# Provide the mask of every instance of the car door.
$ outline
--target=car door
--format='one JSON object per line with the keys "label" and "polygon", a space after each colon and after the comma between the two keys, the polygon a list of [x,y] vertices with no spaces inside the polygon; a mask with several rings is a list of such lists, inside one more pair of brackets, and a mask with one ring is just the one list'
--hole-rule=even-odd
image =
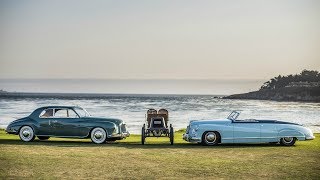
{"label": "car door", "polygon": [[52,123],[54,127],[54,134],[55,136],[66,137],[70,137],[79,136],[79,133],[77,129],[78,128],[77,123],[78,119],[79,121],[79,117],[72,109],[64,108],[55,108],[54,111],[54,117],[52,121]]}
{"label": "car door", "polygon": [[276,124],[272,123],[260,123],[261,127],[261,142],[278,142],[278,132]]}
{"label": "car door", "polygon": [[53,119],[53,111],[55,111],[51,108],[47,108],[49,109],[45,109],[42,111],[37,119],[39,126],[38,130],[37,135],[50,135],[48,136],[54,135],[54,127],[52,123],[51,123]]}
{"label": "car door", "polygon": [[260,141],[260,125],[258,122],[254,121],[236,120],[234,120],[232,124],[233,124],[233,129],[234,143],[259,143]]}

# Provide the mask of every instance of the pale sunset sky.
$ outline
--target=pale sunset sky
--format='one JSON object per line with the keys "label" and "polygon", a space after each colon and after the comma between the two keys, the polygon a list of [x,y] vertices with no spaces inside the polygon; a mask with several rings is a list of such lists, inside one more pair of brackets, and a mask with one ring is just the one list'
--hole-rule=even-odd
{"label": "pale sunset sky", "polygon": [[71,0],[44,1],[40,0],[22,1],[0,0],[0,78],[52,78],[56,79],[64,78],[131,79],[269,79],[279,74],[285,75],[300,72],[304,69],[320,70],[320,0],[223,0],[219,1],[161,0],[152,1],[110,0],[93,1]]}

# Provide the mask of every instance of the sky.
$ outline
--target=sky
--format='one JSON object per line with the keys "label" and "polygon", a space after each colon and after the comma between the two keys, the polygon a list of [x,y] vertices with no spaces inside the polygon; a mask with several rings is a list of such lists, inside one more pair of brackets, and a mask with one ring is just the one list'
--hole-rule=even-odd
{"label": "sky", "polygon": [[266,1],[256,0],[225,0],[217,1],[161,0],[147,1],[114,0],[88,1],[76,0],[64,1],[60,0],[52,1],[8,1],[0,0],[0,78],[48,78],[57,79],[61,78],[110,79],[269,79],[280,74],[284,75],[301,72],[303,69],[320,70],[320,1],[314,0],[270,0]]}

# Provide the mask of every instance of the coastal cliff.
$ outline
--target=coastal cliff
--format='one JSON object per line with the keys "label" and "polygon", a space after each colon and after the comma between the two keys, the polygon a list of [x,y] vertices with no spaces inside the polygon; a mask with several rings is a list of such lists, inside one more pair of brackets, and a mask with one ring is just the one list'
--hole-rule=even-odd
{"label": "coastal cliff", "polygon": [[247,93],[230,95],[222,98],[227,99],[248,99],[267,100],[288,101],[297,101],[316,102],[320,102],[320,87],[309,88],[305,87],[300,88],[294,87],[295,88],[286,87],[288,88],[283,88],[275,90],[263,90],[255,91]]}
{"label": "coastal cliff", "polygon": [[278,77],[275,77],[270,80],[266,82],[261,86],[260,90],[241,94],[236,94],[224,97],[224,99],[250,99],[265,100],[288,101],[293,101],[316,102],[320,102],[320,73],[317,71],[313,71],[304,70],[300,74],[284,76],[279,75]]}

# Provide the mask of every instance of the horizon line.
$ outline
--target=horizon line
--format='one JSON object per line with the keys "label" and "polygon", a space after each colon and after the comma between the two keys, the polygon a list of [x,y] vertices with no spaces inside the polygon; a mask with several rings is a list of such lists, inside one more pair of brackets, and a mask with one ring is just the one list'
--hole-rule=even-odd
{"label": "horizon line", "polygon": [[140,96],[138,95],[144,96],[153,95],[157,95],[164,96],[162,95],[168,96],[166,95],[173,96],[214,96],[221,97],[230,96],[227,94],[195,94],[181,93],[183,94],[175,93],[102,93],[78,92],[32,92],[28,91],[24,92],[14,91],[8,91],[1,89],[0,88],[0,92],[3,91],[2,93],[19,94],[39,94],[46,95],[108,95],[115,96],[120,95],[126,96],[124,95],[129,95]]}
{"label": "horizon line", "polygon": [[243,80],[260,81],[265,80],[267,79],[261,78],[1,78],[0,76],[0,80]]}

